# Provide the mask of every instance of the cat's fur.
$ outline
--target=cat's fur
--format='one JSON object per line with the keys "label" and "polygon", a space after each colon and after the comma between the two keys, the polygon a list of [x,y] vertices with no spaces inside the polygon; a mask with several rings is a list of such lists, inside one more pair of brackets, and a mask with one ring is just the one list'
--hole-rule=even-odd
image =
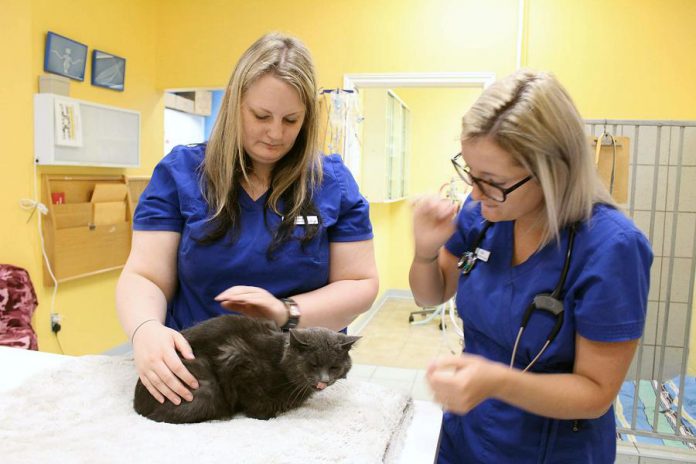
{"label": "cat's fur", "polygon": [[240,411],[251,418],[268,419],[301,405],[312,393],[334,383],[338,379],[345,378],[352,365],[349,353],[350,347],[361,337],[349,336],[322,328],[294,329],[283,333],[275,323],[236,315],[223,315],[204,322],[181,332],[193,349],[195,360],[181,360],[199,383],[199,388],[192,390],[194,400],[176,405],[167,400],[162,404],[155,400],[139,379],[135,387],[134,406],[136,412],[155,421],[173,423],[191,423],[228,418]]}

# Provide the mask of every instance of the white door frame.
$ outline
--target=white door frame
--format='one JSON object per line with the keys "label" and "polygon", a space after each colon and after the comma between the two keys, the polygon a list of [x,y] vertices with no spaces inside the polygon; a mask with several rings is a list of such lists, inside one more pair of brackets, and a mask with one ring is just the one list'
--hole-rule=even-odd
{"label": "white door frame", "polygon": [[495,81],[495,73],[491,72],[444,72],[440,73],[368,73],[348,74],[344,75],[344,83],[343,88],[347,90],[354,90],[355,88],[378,87],[450,87],[480,88],[484,89]]}
{"label": "white door frame", "polygon": [[[362,88],[396,88],[413,87],[430,88],[434,87],[453,88],[476,88],[485,89],[495,81],[496,77],[494,72],[452,72],[430,73],[417,73],[371,73],[345,74],[343,89],[353,91]],[[361,175],[361,158],[360,147],[357,148],[357,153],[352,149],[348,149],[345,140],[343,149],[344,161],[356,179],[360,181]]]}

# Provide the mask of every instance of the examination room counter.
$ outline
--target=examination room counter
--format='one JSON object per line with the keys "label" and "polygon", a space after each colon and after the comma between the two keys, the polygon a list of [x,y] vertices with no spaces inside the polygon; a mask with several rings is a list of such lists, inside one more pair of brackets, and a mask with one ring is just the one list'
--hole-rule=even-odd
{"label": "examination room counter", "polygon": [[[402,450],[396,462],[400,464],[425,464],[434,462],[437,450],[442,417],[441,409],[436,404],[426,401],[414,400],[413,417],[406,431]],[[7,391],[20,385],[33,374],[54,368],[72,357],[68,356],[4,347],[0,347],[0,364],[2,371],[0,378],[0,395],[4,395]],[[46,388],[52,388],[48,384]]]}

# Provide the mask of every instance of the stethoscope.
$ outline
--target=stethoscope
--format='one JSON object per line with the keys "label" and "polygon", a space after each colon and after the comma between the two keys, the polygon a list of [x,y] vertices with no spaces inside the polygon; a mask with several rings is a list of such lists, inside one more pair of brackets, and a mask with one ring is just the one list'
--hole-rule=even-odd
{"label": "stethoscope", "polygon": [[[518,346],[523,333],[534,311],[539,310],[549,312],[555,319],[555,325],[551,330],[543,346],[530,363],[524,368],[523,372],[529,370],[553,341],[559,332],[563,323],[564,310],[562,293],[570,264],[576,231],[576,226],[571,224],[569,231],[568,242],[562,273],[556,286],[551,293],[543,293],[536,295],[530,305],[526,308],[514,345],[510,361],[509,368],[513,367]],[[479,247],[492,223],[486,220],[483,228],[474,242],[472,247],[472,251],[468,251],[463,254],[458,263],[458,267],[465,276],[469,274],[479,260],[487,262],[490,252]]]}

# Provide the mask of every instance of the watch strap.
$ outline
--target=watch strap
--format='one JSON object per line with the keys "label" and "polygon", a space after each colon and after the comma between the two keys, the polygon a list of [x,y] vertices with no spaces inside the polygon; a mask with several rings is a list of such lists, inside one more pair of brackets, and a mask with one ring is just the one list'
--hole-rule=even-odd
{"label": "watch strap", "polygon": [[291,298],[282,298],[281,300],[285,306],[287,311],[288,319],[285,324],[281,328],[281,330],[286,331],[296,328],[299,324],[301,313],[299,306],[295,300]]}

